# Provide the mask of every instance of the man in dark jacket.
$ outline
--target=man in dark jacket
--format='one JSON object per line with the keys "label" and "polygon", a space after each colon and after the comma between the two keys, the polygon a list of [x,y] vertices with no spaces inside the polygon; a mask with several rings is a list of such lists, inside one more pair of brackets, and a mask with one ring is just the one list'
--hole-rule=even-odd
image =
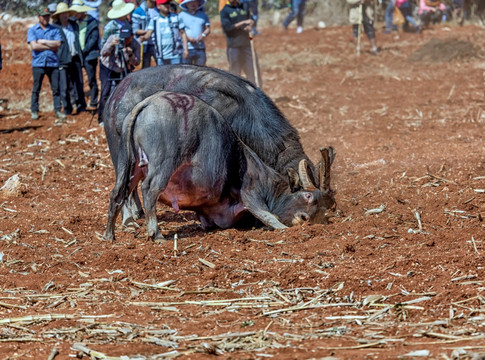
{"label": "man in dark jacket", "polygon": [[72,12],[68,5],[62,2],[57,5],[57,11],[52,15],[55,20],[54,25],[61,29],[62,43],[58,51],[60,76],[60,86],[61,98],[64,109],[64,114],[69,115],[73,113],[72,100],[75,101],[77,108],[77,114],[86,110],[86,103],[84,95],[83,77],[82,76],[83,58],[79,40],[79,28],[77,22],[68,19]]}
{"label": "man in dark jacket", "polygon": [[79,25],[79,40],[84,60],[84,66],[87,76],[90,90],[89,94],[90,102],[87,109],[91,111],[97,109],[98,105],[98,94],[99,92],[97,83],[96,72],[98,64],[98,59],[100,55],[99,41],[100,43],[99,23],[95,18],[87,14],[88,11],[93,11],[94,9],[83,4],[82,0],[73,0],[71,8],[76,14],[75,15]]}
{"label": "man in dark jacket", "polygon": [[257,56],[254,64],[249,33],[252,29],[254,22],[251,18],[250,13],[238,0],[229,0],[228,2],[220,12],[221,24],[226,37],[227,47],[227,56],[229,64],[229,71],[237,75],[241,75],[242,71],[246,74],[247,78],[254,83],[261,86],[260,72],[258,71],[258,84],[256,81],[255,68],[258,69]]}

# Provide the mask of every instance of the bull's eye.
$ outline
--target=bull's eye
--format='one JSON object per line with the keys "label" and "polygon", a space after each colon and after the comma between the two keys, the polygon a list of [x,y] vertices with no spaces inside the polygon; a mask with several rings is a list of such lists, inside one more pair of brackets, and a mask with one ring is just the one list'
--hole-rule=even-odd
{"label": "bull's eye", "polygon": [[306,192],[305,194],[304,192],[304,197],[307,202],[311,202],[313,200],[313,196],[312,193]]}

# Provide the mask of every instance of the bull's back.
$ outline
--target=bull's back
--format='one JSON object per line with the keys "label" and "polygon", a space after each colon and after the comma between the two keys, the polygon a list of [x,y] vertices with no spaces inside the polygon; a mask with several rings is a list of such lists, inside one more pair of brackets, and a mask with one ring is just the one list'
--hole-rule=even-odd
{"label": "bull's back", "polygon": [[[260,90],[250,83],[236,76],[216,69],[186,65],[167,66],[148,68],[132,74],[123,80],[109,99],[105,119],[105,128],[109,139],[108,133],[120,134],[124,117],[134,106],[145,98],[161,90],[195,95],[216,109],[230,124],[235,133],[252,149],[257,153],[266,164],[280,172],[285,172],[288,167],[296,168],[299,161],[303,158],[308,159],[304,153],[297,131],[287,120],[271,100]],[[115,149],[118,145],[115,138],[112,142]],[[280,156],[287,149],[291,150],[284,156]]]}

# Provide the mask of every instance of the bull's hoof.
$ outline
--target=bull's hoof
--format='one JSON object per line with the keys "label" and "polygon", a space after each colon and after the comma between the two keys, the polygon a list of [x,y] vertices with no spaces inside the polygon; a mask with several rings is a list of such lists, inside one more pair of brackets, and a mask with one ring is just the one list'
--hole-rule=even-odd
{"label": "bull's hoof", "polygon": [[115,237],[113,233],[109,232],[105,232],[103,236],[103,240],[110,241],[115,241]]}
{"label": "bull's hoof", "polygon": [[168,242],[167,241],[161,233],[158,233],[153,236],[148,236],[148,240],[152,240],[154,242],[158,244],[162,244],[166,242]]}

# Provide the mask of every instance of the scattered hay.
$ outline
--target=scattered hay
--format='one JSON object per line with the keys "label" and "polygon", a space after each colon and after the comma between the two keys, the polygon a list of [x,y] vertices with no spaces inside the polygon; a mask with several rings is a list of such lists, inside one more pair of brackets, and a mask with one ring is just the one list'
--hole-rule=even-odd
{"label": "scattered hay", "polygon": [[454,60],[460,60],[470,58],[481,58],[480,50],[477,46],[470,42],[462,40],[456,39],[432,39],[415,52],[411,54],[410,59],[411,61],[430,62],[446,62]]}

